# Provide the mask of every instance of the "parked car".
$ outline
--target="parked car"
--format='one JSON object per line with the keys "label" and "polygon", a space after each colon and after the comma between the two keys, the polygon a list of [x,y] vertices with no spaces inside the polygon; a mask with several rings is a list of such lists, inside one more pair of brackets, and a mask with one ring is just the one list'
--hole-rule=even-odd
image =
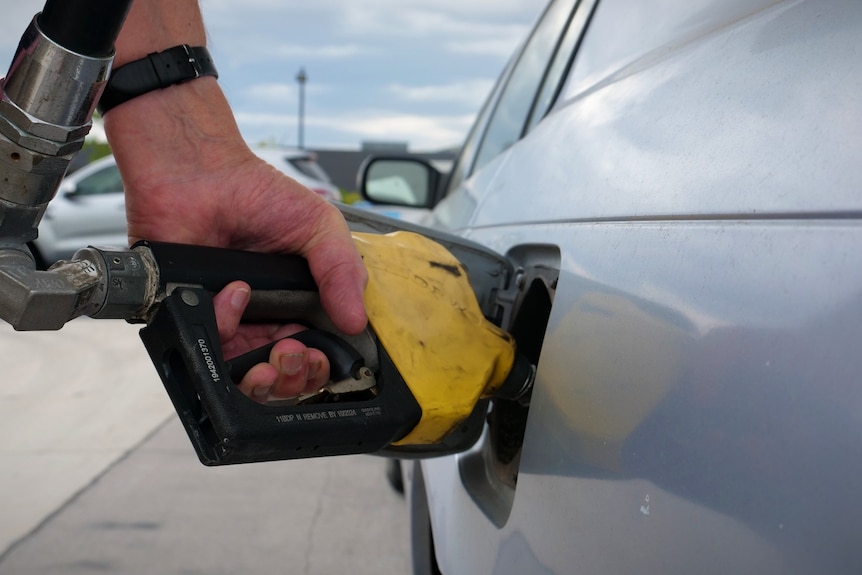
{"label": "parked car", "polygon": [[[414,208],[431,209],[428,233],[448,233],[486,247],[511,262],[512,313],[490,314],[538,366],[530,402],[492,401],[484,436],[465,454],[402,462],[411,529],[415,574],[589,574],[862,573],[862,248],[862,65],[862,3],[851,0],[694,0],[670,3],[659,0],[553,0],[506,68],[475,123],[438,197],[416,189]],[[409,169],[423,171],[419,187],[438,177],[427,165],[407,159],[377,158],[365,166],[365,193],[375,194],[375,177]],[[494,300],[493,290],[479,291],[480,300]]]}
{"label": "parked car", "polygon": [[[123,183],[113,156],[106,156],[70,174],[63,180],[55,199],[51,201],[39,226],[39,237],[29,245],[39,266],[45,267],[61,259],[68,259],[79,249],[88,245],[105,246],[127,246],[125,206]],[[337,187],[332,184],[328,176],[317,163],[313,154],[303,150],[269,147],[252,147],[255,154],[305,186],[331,201],[341,201],[341,196]]]}
{"label": "parked car", "polygon": [[259,157],[271,164],[290,177],[332,202],[340,202],[342,198],[339,190],[332,182],[329,176],[319,164],[314,153],[306,150],[278,147],[252,147],[252,151]]}

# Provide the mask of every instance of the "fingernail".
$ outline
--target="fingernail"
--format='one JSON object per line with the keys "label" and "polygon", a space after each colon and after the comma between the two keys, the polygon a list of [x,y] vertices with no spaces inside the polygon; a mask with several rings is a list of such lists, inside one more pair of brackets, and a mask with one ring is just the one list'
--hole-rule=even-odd
{"label": "fingernail", "polygon": [[296,375],[301,369],[304,363],[304,358],[303,354],[287,354],[281,357],[280,362],[281,371],[287,375]]}
{"label": "fingernail", "polygon": [[247,289],[241,288],[234,291],[230,299],[231,306],[235,309],[240,310],[246,305],[250,298],[250,293]]}
{"label": "fingernail", "polygon": [[321,366],[321,361],[315,361],[309,362],[307,376],[307,380],[312,380],[316,378],[320,370]]}
{"label": "fingernail", "polygon": [[252,395],[256,398],[260,399],[268,397],[271,391],[272,387],[270,386],[259,386],[252,389]]}

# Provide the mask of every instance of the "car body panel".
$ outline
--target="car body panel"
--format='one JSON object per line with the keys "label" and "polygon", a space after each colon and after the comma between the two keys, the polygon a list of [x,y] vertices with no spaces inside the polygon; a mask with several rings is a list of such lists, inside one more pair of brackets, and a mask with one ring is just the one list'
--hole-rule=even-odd
{"label": "car body panel", "polygon": [[[582,573],[628,573],[635,571],[674,573],[723,573],[858,572],[862,562],[858,546],[847,547],[862,507],[858,479],[862,464],[862,388],[857,384],[862,362],[857,350],[862,333],[862,259],[855,248],[862,239],[862,224],[828,220],[810,222],[753,222],[589,223],[540,229],[544,241],[574,247],[563,251],[560,281],[537,373],[513,509],[502,531],[472,503],[460,480],[456,457],[423,463],[442,573],[571,573],[574,560]],[[521,226],[473,233],[471,239],[503,253],[511,245],[534,240],[537,228]],[[514,540],[541,563],[545,571],[509,569],[515,565],[503,560]]]}
{"label": "car body panel", "polygon": [[[434,222],[451,228],[462,227],[472,204],[470,228],[514,222],[648,218],[652,217],[721,216],[764,217],[773,214],[862,213],[862,169],[848,170],[859,153],[859,128],[862,124],[862,84],[857,53],[843,48],[862,35],[856,2],[833,2],[825,11],[819,2],[786,2],[681,46],[671,46],[616,72],[587,88],[582,84],[564,87],[565,98],[535,131],[512,147],[517,150],[517,166],[498,174],[492,183],[469,187],[447,197],[443,202],[458,202],[457,208],[439,207],[440,212],[460,214],[455,222],[440,217]],[[542,177],[521,168],[524,164],[542,166]],[[601,2],[593,22],[602,22],[602,10],[609,2]],[[477,177],[488,179],[487,171],[498,173],[493,163]],[[512,148],[494,162],[509,163]],[[502,199],[508,195],[519,202],[517,209]],[[477,201],[473,187],[483,190],[483,202]],[[797,38],[799,28],[807,31],[804,42]]]}
{"label": "car body panel", "polygon": [[395,220],[399,220],[415,224],[424,224],[431,216],[429,210],[422,208],[416,208],[404,206],[399,206],[387,204],[374,204],[370,202],[361,200],[352,204],[353,207],[375,213]]}
{"label": "car body panel", "polygon": [[458,464],[469,453],[420,463],[440,570],[445,574],[598,573],[862,573],[862,547],[855,521],[862,515],[862,353],[862,176],[857,166],[862,147],[862,68],[858,65],[862,34],[862,4],[846,0],[767,2],[704,2],[670,6],[658,1],[600,0],[569,78],[549,115],[524,137],[456,186],[434,211],[432,223],[503,254],[538,243],[560,248],[560,277],[538,366],[512,509],[502,528],[486,515],[467,489]]}

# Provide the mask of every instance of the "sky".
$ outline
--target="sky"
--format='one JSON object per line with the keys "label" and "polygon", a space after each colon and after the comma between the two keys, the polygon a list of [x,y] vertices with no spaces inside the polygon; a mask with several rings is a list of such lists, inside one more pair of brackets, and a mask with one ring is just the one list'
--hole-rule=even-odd
{"label": "sky", "polygon": [[[231,104],[242,134],[251,143],[267,142],[293,146],[298,143],[299,92],[298,73],[303,68],[308,79],[305,84],[304,145],[311,148],[358,148],[362,142],[407,142],[412,151],[431,151],[459,146],[495,80],[544,7],[545,0],[314,0],[306,2],[291,0],[202,0],[201,4],[208,33],[208,43],[220,75],[219,81]],[[4,14],[0,21],[0,63],[5,73],[18,41],[31,18],[44,6],[44,0],[0,0]]]}

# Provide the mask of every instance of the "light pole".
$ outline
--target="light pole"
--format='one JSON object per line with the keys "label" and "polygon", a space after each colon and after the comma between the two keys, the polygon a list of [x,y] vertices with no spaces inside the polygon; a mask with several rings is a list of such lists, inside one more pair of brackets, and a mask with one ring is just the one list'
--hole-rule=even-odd
{"label": "light pole", "polygon": [[308,78],[303,67],[298,72],[296,79],[299,84],[299,96],[298,119],[298,146],[301,150],[304,146],[304,111],[305,89],[305,84]]}

